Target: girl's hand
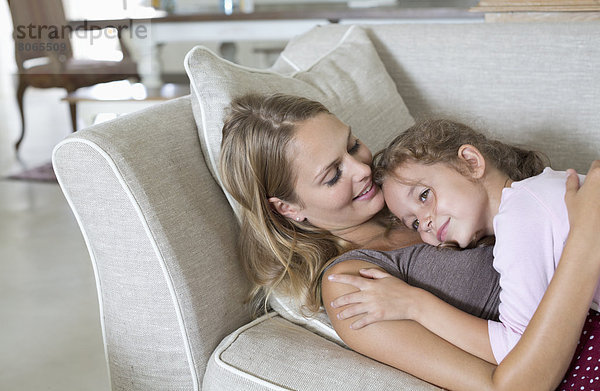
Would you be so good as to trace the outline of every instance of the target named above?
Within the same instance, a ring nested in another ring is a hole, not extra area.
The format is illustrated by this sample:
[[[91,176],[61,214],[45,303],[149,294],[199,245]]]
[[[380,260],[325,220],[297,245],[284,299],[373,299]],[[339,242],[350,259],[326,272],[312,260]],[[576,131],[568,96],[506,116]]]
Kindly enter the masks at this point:
[[[344,295],[335,299],[331,304],[332,308],[347,307],[336,316],[342,320],[356,316],[364,315],[351,325],[351,329],[359,329],[372,323],[387,320],[393,320],[414,319],[414,315],[417,305],[417,295],[418,288],[414,288],[403,281],[379,269],[360,269],[361,276],[356,276],[345,274],[332,274],[328,278],[332,281],[353,286],[361,291]]]
[[[565,202],[568,210],[571,232],[576,232],[583,240],[594,242],[599,242],[600,234],[600,160],[596,160],[592,164],[585,179],[585,183],[580,187],[579,180],[574,170],[566,170],[569,174],[566,185]]]

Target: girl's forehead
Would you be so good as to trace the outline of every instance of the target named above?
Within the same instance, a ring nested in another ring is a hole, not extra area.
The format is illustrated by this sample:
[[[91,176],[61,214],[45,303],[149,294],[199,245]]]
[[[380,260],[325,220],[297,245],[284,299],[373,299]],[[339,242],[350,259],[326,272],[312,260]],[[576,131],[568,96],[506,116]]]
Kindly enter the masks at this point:
[[[414,203],[410,196],[411,192],[415,192],[416,187],[405,184],[396,180],[391,179],[385,182],[382,187],[384,198],[389,210],[404,224],[406,225],[406,219],[407,215],[410,215],[414,208]]]
[[[382,189],[386,198],[394,199],[405,198],[409,196],[409,195],[420,183],[417,182],[407,181],[402,178],[395,176],[387,176],[382,185]]]
[[[457,171],[445,163],[438,163],[428,164],[411,161],[406,161],[394,169],[389,177],[406,184],[413,185],[424,184],[438,177],[448,176],[449,170]]]
[[[393,182],[399,185],[408,186],[408,187],[421,185],[427,182],[428,175],[423,175],[428,173],[423,171],[425,170],[416,169],[412,166],[408,166],[407,164],[404,164],[398,167],[397,167],[389,173],[383,178],[383,182]]]

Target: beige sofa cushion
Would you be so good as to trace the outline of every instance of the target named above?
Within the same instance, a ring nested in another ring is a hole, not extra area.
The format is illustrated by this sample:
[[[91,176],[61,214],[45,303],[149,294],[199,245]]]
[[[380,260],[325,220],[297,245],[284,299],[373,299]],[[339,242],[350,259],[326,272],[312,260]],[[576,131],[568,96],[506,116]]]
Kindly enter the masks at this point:
[[[208,364],[201,389],[208,391],[217,390],[239,391],[262,390],[335,390],[362,391],[412,390],[417,391],[432,391],[438,388],[413,376],[322,339],[316,335],[275,315],[270,313],[239,329],[224,339],[214,352]]]
[[[411,126],[414,122],[365,31],[356,25],[348,29],[331,49],[310,64],[298,65],[286,58],[287,65],[297,71],[288,76],[270,71],[246,68],[224,60],[205,48],[197,46],[186,55],[185,67],[191,82],[192,102],[193,113],[199,130],[199,136],[208,167],[219,183],[218,167],[223,121],[232,98],[248,93],[284,93],[303,96],[323,103],[344,122],[352,126],[354,133],[368,146],[382,146],[400,130]],[[327,338],[342,343],[323,312],[312,319],[302,316],[294,301],[275,293],[271,301],[271,306],[288,320],[301,324]],[[225,192],[232,207],[236,210],[238,204]]]

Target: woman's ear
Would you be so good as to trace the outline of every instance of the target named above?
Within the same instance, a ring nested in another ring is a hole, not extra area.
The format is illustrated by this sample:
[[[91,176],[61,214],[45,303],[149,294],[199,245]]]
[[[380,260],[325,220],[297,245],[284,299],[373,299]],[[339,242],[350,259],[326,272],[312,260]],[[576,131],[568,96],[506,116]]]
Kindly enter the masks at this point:
[[[481,153],[477,148],[472,145],[468,144],[464,144],[459,148],[458,152],[458,156],[459,160],[465,162],[468,167],[473,178],[478,179],[482,178],[485,171],[485,159]]]
[[[304,220],[304,217],[300,215],[298,206],[296,205],[282,200],[277,197],[270,197],[268,200],[272,208],[276,211],[281,215],[288,218],[298,221]]]

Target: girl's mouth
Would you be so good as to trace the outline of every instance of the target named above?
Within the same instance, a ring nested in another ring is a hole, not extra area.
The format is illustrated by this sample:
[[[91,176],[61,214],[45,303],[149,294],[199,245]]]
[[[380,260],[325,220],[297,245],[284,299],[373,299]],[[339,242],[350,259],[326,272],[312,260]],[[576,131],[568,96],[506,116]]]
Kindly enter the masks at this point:
[[[449,222],[450,220],[450,218],[438,229],[437,234],[437,238],[439,242],[444,243],[446,240]]]
[[[370,182],[370,183],[359,195],[354,198],[353,197],[353,201],[367,200],[371,198],[374,194],[376,190],[376,186],[374,186],[373,182]]]

